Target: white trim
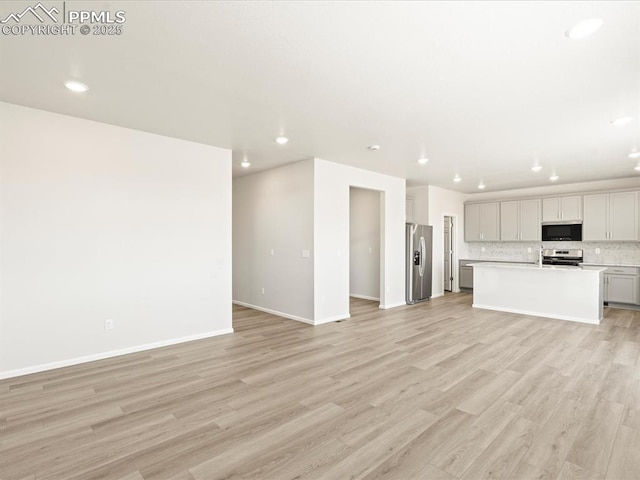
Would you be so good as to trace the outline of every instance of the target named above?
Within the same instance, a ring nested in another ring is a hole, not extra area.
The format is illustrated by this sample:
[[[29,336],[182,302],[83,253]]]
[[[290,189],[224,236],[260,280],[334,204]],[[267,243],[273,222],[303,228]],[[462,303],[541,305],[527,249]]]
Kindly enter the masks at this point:
[[[434,294],[429,298],[432,299],[442,297],[444,296],[444,292],[442,293]]]
[[[348,319],[350,318],[350,314],[345,314],[347,315],[340,315],[323,319],[321,320],[316,320],[313,325],[319,325]]]
[[[289,319],[294,320],[308,324],[312,325],[316,324],[313,320],[298,316],[289,314],[282,312],[269,309],[251,304],[244,302],[233,300],[232,303],[241,306],[249,308],[271,314]]]
[[[0,379],[5,379],[70,366],[105,359],[137,352],[159,348],[172,345],[233,333],[233,328],[228,328],[189,336],[146,344],[80,357],[23,368],[19,369],[0,372]]]
[[[349,296],[355,298],[367,300],[376,301],[380,301],[380,298],[378,297],[369,296],[356,294],[351,293]]]
[[[384,305],[382,304],[378,307],[381,309],[388,309],[395,308],[401,306],[405,306],[407,305],[406,302],[399,302],[399,303]]]
[[[596,319],[577,317],[572,316],[551,314],[515,309],[499,307],[481,305],[473,303],[471,307],[475,308],[513,313],[532,316],[556,319],[599,325],[602,319],[596,320]]]

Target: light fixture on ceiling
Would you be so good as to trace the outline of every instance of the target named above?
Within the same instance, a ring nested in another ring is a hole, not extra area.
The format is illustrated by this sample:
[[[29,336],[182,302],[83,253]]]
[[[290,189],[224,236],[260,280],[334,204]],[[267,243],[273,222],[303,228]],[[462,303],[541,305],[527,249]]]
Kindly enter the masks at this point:
[[[76,93],[83,93],[87,91],[89,89],[87,85],[81,82],[73,80],[69,80],[69,81],[64,82],[65,87],[71,91],[72,91]]]
[[[247,160],[243,160],[240,165],[244,168],[249,168],[251,165],[251,163]]]
[[[540,165],[535,165],[530,169],[534,172],[538,172],[541,171],[543,167]]]
[[[375,151],[380,150],[380,145],[375,144],[367,147],[370,150]]]
[[[591,35],[597,31],[602,25],[603,21],[597,18],[593,18],[582,21],[578,23],[565,32],[565,34],[569,39],[576,40],[582,39],[587,37]]]
[[[280,136],[275,139],[276,143],[283,145],[287,144],[289,142],[289,138],[282,136]]]
[[[477,188],[480,189],[485,189],[486,186],[485,185],[483,182],[480,182]]]
[[[456,174],[453,179],[453,181],[457,183],[461,182],[462,178],[457,174]]]
[[[621,117],[611,121],[610,123],[614,126],[617,127],[621,127],[627,124],[633,120],[633,118],[628,116],[624,117]]]
[[[640,151],[634,151],[628,155],[628,158],[632,159],[636,159],[640,158]]]
[[[422,165],[426,164],[429,160],[429,159],[425,157],[422,157],[418,159],[418,163]]]
[[[549,180],[554,182],[558,180],[559,178],[559,176],[555,174],[552,174],[549,178]]]
[[[640,164],[635,167],[634,166],[634,170],[639,171],[640,171]]]

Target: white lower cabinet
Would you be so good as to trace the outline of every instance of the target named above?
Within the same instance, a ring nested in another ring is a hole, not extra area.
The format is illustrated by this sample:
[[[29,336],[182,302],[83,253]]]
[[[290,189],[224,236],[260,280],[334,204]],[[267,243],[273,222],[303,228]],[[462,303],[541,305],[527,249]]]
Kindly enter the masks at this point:
[[[460,266],[459,286],[460,288],[473,289],[473,267],[465,266]]]
[[[638,305],[640,302],[640,294],[639,290],[640,286],[639,280],[640,276],[640,269],[633,267],[610,267],[605,271],[604,278],[604,300],[607,302]]]

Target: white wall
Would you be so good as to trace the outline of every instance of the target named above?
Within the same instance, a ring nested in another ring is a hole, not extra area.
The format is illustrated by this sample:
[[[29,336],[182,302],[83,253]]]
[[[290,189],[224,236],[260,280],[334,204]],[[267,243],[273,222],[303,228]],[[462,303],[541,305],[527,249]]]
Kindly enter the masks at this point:
[[[454,279],[452,291],[459,291],[458,260],[467,257],[467,246],[464,242],[464,205],[467,195],[433,186],[428,186],[429,198],[428,204],[429,210],[429,221],[433,228],[433,279],[432,296],[437,297],[444,294],[444,224],[443,220],[444,216],[454,216],[454,250],[453,255]]]
[[[358,188],[350,188],[350,248],[349,252],[350,268],[350,296],[374,300],[379,300],[380,294],[380,219],[381,199],[380,192]]]
[[[381,230],[381,262],[380,266],[384,287],[380,292],[381,309],[405,304],[405,266],[404,262],[405,238],[405,180],[357,168],[315,159],[314,190],[314,223],[315,227],[314,240],[315,251],[314,270],[315,324],[349,317],[349,187],[353,186],[382,191]]]
[[[231,151],[23,107],[0,103],[0,231],[1,272],[0,375],[5,377],[183,340],[231,332]],[[114,330],[105,331],[104,319],[114,319]]]
[[[313,324],[313,234],[313,178],[314,172],[313,159],[239,178],[233,180],[233,302]],[[302,258],[302,250],[309,250],[310,257]]]

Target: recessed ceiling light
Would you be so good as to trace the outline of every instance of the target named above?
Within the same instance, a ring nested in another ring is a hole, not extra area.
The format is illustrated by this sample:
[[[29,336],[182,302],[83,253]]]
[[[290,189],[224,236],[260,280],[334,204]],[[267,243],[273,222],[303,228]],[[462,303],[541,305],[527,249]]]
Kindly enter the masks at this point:
[[[559,176],[554,174],[549,177],[550,182],[551,181],[557,181],[559,178]]]
[[[374,144],[367,147],[370,150],[375,151],[380,150],[380,145],[378,145]]]
[[[622,117],[614,120],[610,122],[613,126],[620,127],[625,125],[632,121],[634,119],[631,117]]]
[[[582,21],[575,25],[565,32],[565,35],[569,38],[573,40],[583,39],[591,35],[597,31],[601,27],[603,20],[595,18]]]
[[[244,168],[247,168],[251,166],[251,163],[249,161],[245,160],[243,161],[242,161],[240,165]]]
[[[530,169],[534,172],[538,172],[541,171],[543,167],[540,165],[535,165]]]
[[[461,181],[463,179],[457,174],[456,174],[453,179],[453,181],[457,183]]]
[[[483,185],[485,184],[481,182],[478,186],[477,188],[479,189],[483,189],[487,186]]]
[[[289,142],[289,138],[282,136],[280,136],[275,139],[276,143],[283,145],[287,144]]]
[[[640,158],[640,152],[633,152],[628,155],[628,158],[632,159],[636,159]]]
[[[428,158],[422,157],[418,159],[418,163],[422,165],[426,164],[429,160]]]
[[[79,93],[83,93],[87,91],[89,89],[87,85],[83,83],[76,81],[66,81],[64,84],[66,88],[74,92]]]

